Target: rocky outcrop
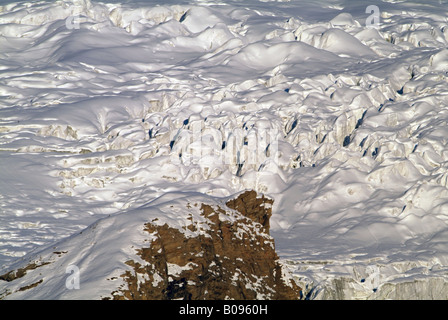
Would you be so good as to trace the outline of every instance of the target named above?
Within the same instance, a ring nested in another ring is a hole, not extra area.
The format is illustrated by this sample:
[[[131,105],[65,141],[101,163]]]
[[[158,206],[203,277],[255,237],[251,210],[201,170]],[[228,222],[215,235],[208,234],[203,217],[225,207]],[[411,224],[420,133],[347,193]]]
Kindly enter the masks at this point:
[[[300,289],[282,266],[275,251],[274,239],[269,235],[269,219],[272,213],[273,201],[252,191],[247,191],[229,200],[215,198],[199,193],[168,193],[145,206],[100,219],[79,233],[36,253],[24,257],[9,269],[0,271],[0,299],[148,299],[155,300],[188,299],[196,300],[207,299],[296,299],[300,297]]]
[[[242,193],[237,198],[227,201],[226,206],[239,212],[243,215],[249,218],[255,222],[261,224],[265,228],[265,232],[269,233],[270,224],[269,220],[272,214],[272,210],[273,200],[265,197],[264,195],[258,197],[257,193],[253,190]]]
[[[165,224],[160,226],[153,223],[147,223],[145,230],[155,238],[149,246],[138,250],[138,254],[146,264],[131,260],[126,263],[133,268],[122,275],[127,285],[112,294],[114,299],[277,299],[299,299],[300,289],[292,279],[285,278],[274,247],[274,240],[269,235],[269,221],[273,201],[263,196],[259,197],[255,191],[248,191],[233,200],[227,201],[226,208],[216,207],[205,204],[200,205],[201,215],[206,219],[200,222],[191,220],[191,224],[187,227],[195,236],[190,236]]]

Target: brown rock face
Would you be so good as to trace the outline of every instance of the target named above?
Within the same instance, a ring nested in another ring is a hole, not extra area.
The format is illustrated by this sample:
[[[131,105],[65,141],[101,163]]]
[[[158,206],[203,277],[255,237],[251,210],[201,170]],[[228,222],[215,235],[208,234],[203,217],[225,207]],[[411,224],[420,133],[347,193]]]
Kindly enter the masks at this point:
[[[259,199],[257,193],[253,190],[244,193],[235,199],[231,200],[226,203],[226,206],[239,212],[243,215],[251,219],[255,222],[260,223],[265,229],[266,233],[269,233],[270,223],[269,225],[269,220],[272,214],[272,208],[273,200],[266,198],[263,194]]]
[[[127,284],[111,294],[114,299],[238,299],[299,299],[301,289],[291,280],[285,279],[274,248],[274,240],[268,234],[272,200],[264,197],[257,198],[256,191],[242,193],[237,199],[227,202],[227,209],[205,204],[194,204],[200,209],[202,221],[195,221],[191,218],[191,223],[182,230],[163,225],[157,225],[155,221],[147,223],[145,229],[153,239],[149,247],[137,250],[141,262],[126,261],[133,270],[122,275]]]

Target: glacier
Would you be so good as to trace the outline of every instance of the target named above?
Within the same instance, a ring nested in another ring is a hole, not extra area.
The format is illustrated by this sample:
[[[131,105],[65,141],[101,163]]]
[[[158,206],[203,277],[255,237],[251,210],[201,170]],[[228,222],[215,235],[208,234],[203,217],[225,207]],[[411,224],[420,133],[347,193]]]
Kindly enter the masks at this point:
[[[448,299],[448,155],[447,151],[448,91],[448,8],[444,1],[304,1],[300,0],[282,1],[115,1],[64,0],[58,1],[0,1],[0,275],[20,260],[84,230],[101,219],[145,206],[174,191],[223,198],[251,188],[274,199],[271,231],[280,259],[303,289],[306,299]]]

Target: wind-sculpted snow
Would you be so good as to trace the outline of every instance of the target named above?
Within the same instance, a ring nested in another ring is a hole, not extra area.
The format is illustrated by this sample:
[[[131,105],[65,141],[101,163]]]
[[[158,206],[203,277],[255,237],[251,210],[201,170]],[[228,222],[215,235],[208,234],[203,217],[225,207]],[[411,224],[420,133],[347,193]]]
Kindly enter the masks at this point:
[[[430,3],[379,1],[341,1],[338,5],[320,1],[275,1],[171,3],[104,3],[85,1],[15,2],[0,7],[0,264],[6,267],[18,258],[76,233],[103,217],[139,207],[170,191],[199,192],[220,198],[251,188],[275,198],[271,229],[280,258],[289,263],[290,270],[309,287],[310,298],[346,298],[405,297],[377,289],[399,284],[405,293],[413,291],[402,282],[436,281],[446,282],[448,228],[447,145],[448,8],[437,0]],[[376,285],[370,288],[365,282],[367,269],[374,268]],[[377,8],[379,25],[370,25],[372,11],[365,8]],[[345,293],[326,290],[340,280]]]

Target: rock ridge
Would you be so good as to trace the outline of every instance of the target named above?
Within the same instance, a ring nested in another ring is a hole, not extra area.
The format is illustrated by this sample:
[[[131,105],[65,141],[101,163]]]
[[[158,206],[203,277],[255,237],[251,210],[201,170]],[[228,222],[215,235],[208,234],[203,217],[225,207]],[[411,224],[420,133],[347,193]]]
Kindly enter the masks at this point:
[[[215,198],[199,193],[168,193],[144,206],[101,219],[76,234],[38,252],[23,257],[13,265],[0,271],[0,299],[60,299],[171,300],[175,299],[196,300],[210,300],[299,299],[302,292],[276,255],[274,239],[269,235],[269,219],[272,213],[273,200],[252,191],[245,191],[230,199]]]
[[[259,197],[255,191],[246,191],[234,199],[228,201],[225,208],[200,203],[201,215],[206,218],[209,228],[206,233],[193,237],[187,237],[180,231],[165,224],[160,226],[147,222],[145,230],[155,238],[149,247],[138,250],[138,254],[147,265],[130,260],[125,262],[134,269],[122,275],[127,285],[112,294],[114,299],[185,299],[189,300],[210,299],[235,299],[239,300],[266,299],[299,299],[301,290],[292,279],[285,278],[274,247],[274,240],[268,233],[273,200],[263,196]],[[195,220],[187,228],[194,232],[199,229]],[[142,281],[137,279],[147,279]]]

